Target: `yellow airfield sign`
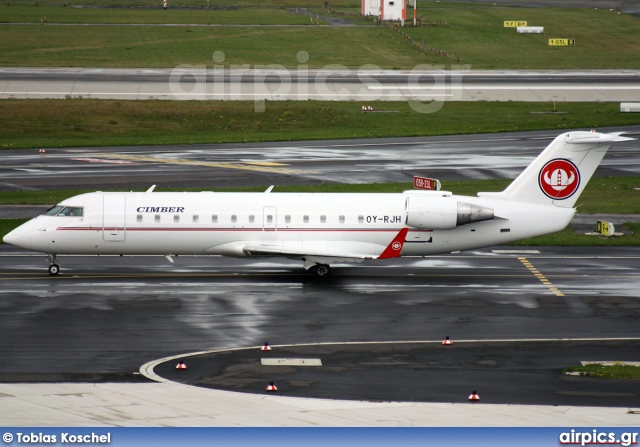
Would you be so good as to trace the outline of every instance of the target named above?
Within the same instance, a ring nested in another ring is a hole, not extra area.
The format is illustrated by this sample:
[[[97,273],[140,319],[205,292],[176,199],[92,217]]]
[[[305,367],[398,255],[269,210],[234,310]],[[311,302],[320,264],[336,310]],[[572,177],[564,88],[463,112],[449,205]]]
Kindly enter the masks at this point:
[[[504,27],[511,27],[509,28],[518,27],[527,26],[527,21],[504,21]]]
[[[549,46],[575,46],[575,39],[569,38],[557,38],[553,39],[549,39]]]

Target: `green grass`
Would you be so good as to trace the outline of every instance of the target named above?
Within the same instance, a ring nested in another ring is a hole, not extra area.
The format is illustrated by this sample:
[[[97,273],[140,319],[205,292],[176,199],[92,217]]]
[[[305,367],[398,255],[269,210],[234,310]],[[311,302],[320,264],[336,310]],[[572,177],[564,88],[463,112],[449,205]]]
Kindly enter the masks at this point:
[[[224,66],[251,65],[280,65],[286,67],[298,67],[296,56],[300,50],[308,51],[310,68],[318,68],[333,64],[356,68],[368,63],[387,68],[415,66],[418,62],[435,63],[442,58],[427,54],[407,43],[401,37],[387,29],[308,27],[279,28],[265,27],[107,27],[20,25],[0,25],[3,50],[0,54],[0,65],[9,66],[108,67],[137,68],[171,68],[183,64],[213,67],[212,53],[221,50],[225,55]]]
[[[568,114],[531,114],[532,111],[552,110],[552,104],[504,102],[447,102],[437,113],[425,114],[416,112],[405,102],[383,102],[376,105],[376,111],[395,111],[399,113],[362,113],[358,102],[312,101],[274,101],[266,103],[266,113],[254,113],[254,104],[249,101],[134,101],[69,99],[65,100],[0,100],[0,149],[135,145],[212,143],[302,140],[347,138],[368,138],[504,132],[550,129],[561,132],[567,129],[633,125],[640,124],[640,114],[620,113],[618,103],[565,103],[557,106]]]
[[[585,376],[592,377],[621,379],[640,380],[640,367],[630,365],[626,365],[622,362],[614,362],[613,365],[588,364],[583,366],[576,366],[563,369],[563,373],[572,372],[578,372]]]
[[[156,2],[157,9],[123,9],[78,8],[44,5],[38,7],[21,5],[5,8],[0,4],[0,23],[32,23],[39,24],[46,19],[45,24],[67,24],[78,23],[101,24],[210,24],[233,25],[312,25],[310,17],[306,15],[293,13],[284,8],[274,7],[236,7],[232,9],[226,9],[176,10],[166,11],[162,9],[161,2]]]
[[[592,178],[580,197],[576,205],[579,213],[586,214],[602,213],[615,214],[640,214],[640,189],[640,176],[623,177],[600,177]]]
[[[206,8],[208,4],[212,9],[219,7],[235,7],[239,6],[260,7],[266,6],[275,7],[316,7],[322,5],[322,1],[314,0],[244,0],[240,1],[232,0],[199,0],[168,0],[169,12],[174,8]],[[21,0],[8,2],[5,0],[0,6],[4,7],[9,4],[13,7],[19,6],[38,7],[48,6],[65,7],[96,5],[126,8],[140,8],[151,7],[162,8],[162,3],[157,0],[70,0],[65,2],[62,0],[43,0],[27,1]],[[333,0],[329,3],[334,7],[345,8],[350,8],[359,7],[361,1],[357,0]]]
[[[581,232],[575,232],[570,226],[556,233],[515,242],[507,244],[511,246],[605,246],[609,247],[634,246],[640,246],[640,224],[636,223],[624,223],[624,228],[632,233],[621,236],[607,237],[590,235],[586,235]],[[595,232],[596,222],[594,218],[592,231]],[[615,230],[620,230],[617,226]]]
[[[260,65],[277,64],[294,68],[298,65],[295,55],[302,49],[310,54],[309,66],[315,69],[334,63],[356,68],[369,63],[384,68],[413,68],[420,65],[452,65],[451,59],[435,55],[413,45],[402,36],[384,26],[279,28],[241,27],[192,28],[186,27],[61,27],[38,24],[46,14],[48,23],[184,23],[213,24],[312,24],[308,16],[292,14],[279,7],[279,1],[262,2],[249,0],[236,10],[97,9],[61,7],[59,2],[17,3],[0,4],[0,22],[31,22],[37,25],[0,26],[3,50],[0,54],[0,66],[135,67],[173,67],[184,64],[213,66],[211,56],[214,51],[222,51],[226,54],[225,65]],[[419,9],[431,22],[444,21],[448,26],[403,28],[415,40],[458,57],[473,69],[498,69],[639,68],[640,19],[602,9],[558,8],[517,8],[426,2]],[[512,28],[503,28],[503,21],[515,19],[546,27],[542,35],[520,35]],[[549,37],[570,37],[576,39],[577,47],[565,48],[548,47]],[[285,1],[284,6],[310,6],[314,12],[326,13],[319,2]],[[338,0],[330,5],[349,11],[357,10],[359,2]],[[206,1],[184,0],[180,5],[205,7]],[[212,6],[234,6],[232,2],[212,2]],[[158,1],[150,2],[143,0],[134,5],[159,5]],[[356,24],[372,24],[361,19],[353,19]],[[107,3],[126,4],[124,0]]]
[[[406,32],[417,41],[424,39],[427,45],[446,51],[462,59],[462,63],[471,64],[473,69],[493,69],[500,68],[523,69],[562,68],[596,68],[609,69],[640,66],[640,58],[636,50],[640,45],[640,19],[604,9],[554,8],[510,8],[487,5],[471,5],[449,4],[444,7],[428,1],[420,11],[432,21],[442,20],[448,23],[450,27],[405,28]],[[516,28],[503,28],[504,20],[526,20],[530,26],[544,26],[544,34],[517,34]],[[548,38],[576,38],[576,47],[548,47]]]

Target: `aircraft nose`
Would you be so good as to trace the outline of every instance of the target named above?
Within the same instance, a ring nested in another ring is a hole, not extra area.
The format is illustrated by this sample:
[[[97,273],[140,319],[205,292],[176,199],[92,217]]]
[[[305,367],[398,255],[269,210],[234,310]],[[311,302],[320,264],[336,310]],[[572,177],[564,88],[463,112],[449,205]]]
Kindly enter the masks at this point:
[[[14,230],[6,234],[3,238],[3,242],[14,246],[23,248],[28,249],[32,249],[32,241],[31,237],[23,234],[15,230]]]

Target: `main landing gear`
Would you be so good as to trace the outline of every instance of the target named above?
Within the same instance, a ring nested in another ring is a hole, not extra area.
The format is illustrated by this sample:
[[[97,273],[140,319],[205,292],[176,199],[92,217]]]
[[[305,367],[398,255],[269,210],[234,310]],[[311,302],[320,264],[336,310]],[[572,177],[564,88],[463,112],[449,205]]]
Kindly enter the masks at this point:
[[[57,258],[58,257],[54,254],[47,254],[47,260],[49,261],[50,265],[48,270],[49,270],[50,275],[56,275],[60,272],[60,267]]]
[[[327,264],[316,264],[315,266],[311,268],[311,270],[316,276],[321,277],[328,277],[330,274],[330,266]]]

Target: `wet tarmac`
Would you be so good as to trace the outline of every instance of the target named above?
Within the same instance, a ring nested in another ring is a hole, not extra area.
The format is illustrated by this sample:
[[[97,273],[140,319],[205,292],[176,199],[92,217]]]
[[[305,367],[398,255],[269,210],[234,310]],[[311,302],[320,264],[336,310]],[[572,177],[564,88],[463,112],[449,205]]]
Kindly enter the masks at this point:
[[[0,245],[0,349],[3,353],[0,375],[13,382],[22,374],[26,381],[65,381],[90,377],[108,382],[110,376],[131,377],[145,362],[192,352],[263,345],[268,340],[272,345],[427,340],[436,344],[398,347],[396,353],[377,352],[368,360],[340,345],[333,354],[322,353],[323,362],[342,368],[303,372],[312,376],[247,377],[255,384],[275,379],[294,396],[309,390],[329,398],[401,400],[410,397],[407,390],[425,388],[416,398],[435,401],[468,395],[475,386],[494,402],[519,401],[521,387],[527,387],[527,402],[572,402],[576,405],[616,405],[637,398],[638,391],[632,383],[622,392],[620,387],[558,376],[560,369],[581,360],[630,360],[638,350],[632,339],[640,337],[640,275],[640,248],[560,248],[536,247],[513,251],[510,246],[428,258],[408,258],[355,265],[335,265],[327,281],[307,274],[298,262],[282,260],[248,260],[213,257],[177,257],[172,265],[162,257],[61,257],[62,271],[57,277],[49,276],[45,257]],[[220,364],[195,373],[194,382],[213,380],[214,373],[235,368]],[[593,340],[587,344],[550,345],[532,340],[586,339]],[[522,263],[525,258],[551,283],[546,285]],[[327,391],[317,378],[325,374],[338,381]],[[445,352],[438,342],[448,335],[457,343]],[[375,384],[388,382],[390,390],[379,393]],[[394,371],[393,364],[406,362],[405,370]],[[444,389],[435,393],[425,381]],[[612,347],[612,337],[626,340]],[[563,389],[566,380],[579,385]],[[545,386],[536,394],[538,380]],[[485,342],[467,345],[464,340]],[[260,352],[250,352],[254,361]],[[487,340],[505,341],[502,345]]]
[[[482,403],[538,405],[577,405],[627,407],[635,405],[640,397],[640,381],[576,376],[568,376],[562,372],[563,368],[579,365],[582,360],[614,359],[632,361],[638,358],[640,343],[639,339],[631,341],[567,341],[455,342],[451,345],[444,345],[440,342],[420,343],[340,344],[276,347],[266,352],[256,349],[239,350],[207,354],[184,358],[187,370],[176,370],[176,361],[167,361],[153,370],[165,379],[207,388],[262,394],[271,394],[264,388],[273,382],[279,395],[301,397],[379,401],[449,402],[456,403],[466,402],[471,393],[478,394]],[[321,366],[291,365],[302,360],[321,360]],[[272,360],[277,365],[262,365],[264,360]]]
[[[179,190],[186,187],[228,187],[282,185],[311,185],[325,183],[355,184],[362,183],[412,182],[415,175],[439,178],[445,191],[449,180],[514,178],[561,132],[557,131],[528,132],[436,137],[427,137],[240,144],[149,146],[106,148],[83,148],[49,149],[43,156],[37,149],[4,150],[0,176],[0,191],[79,188],[94,190],[109,188],[123,189],[146,188],[154,184]],[[632,176],[640,174],[637,140],[614,144],[596,172],[596,176]],[[605,132],[627,130],[631,137],[640,132],[639,125],[599,130]]]

